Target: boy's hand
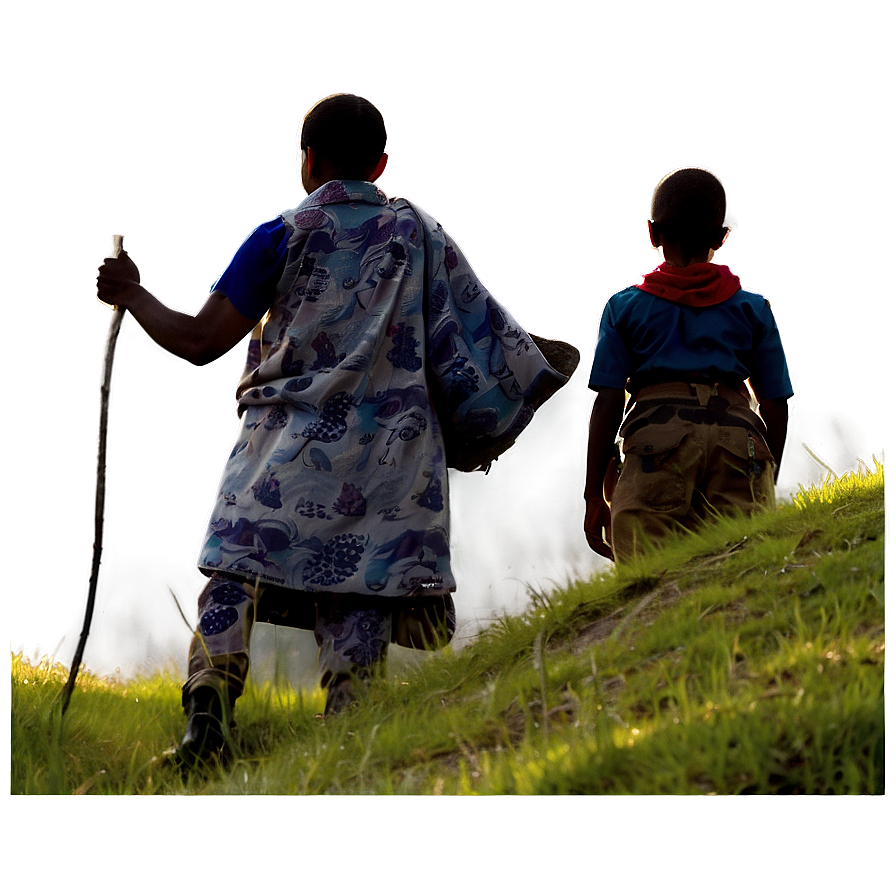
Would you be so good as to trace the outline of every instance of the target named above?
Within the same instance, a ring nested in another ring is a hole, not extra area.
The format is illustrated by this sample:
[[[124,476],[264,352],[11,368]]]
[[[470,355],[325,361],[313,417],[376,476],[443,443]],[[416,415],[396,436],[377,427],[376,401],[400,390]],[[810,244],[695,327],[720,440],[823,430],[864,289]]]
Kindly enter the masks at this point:
[[[97,295],[99,300],[109,305],[127,307],[127,300],[139,289],[140,277],[138,268],[124,250],[117,258],[105,258],[97,279]]]
[[[584,529],[586,538],[592,550],[610,560],[615,560],[614,552],[610,543],[610,506],[602,499],[586,500],[586,509]]]
[[[608,502],[612,497],[608,485],[612,486],[618,473],[618,455],[615,442],[625,407],[625,391],[619,388],[601,387],[595,399],[589,427],[585,492],[586,508],[584,530],[589,546],[597,553],[611,560],[615,559],[610,542],[610,508]]]

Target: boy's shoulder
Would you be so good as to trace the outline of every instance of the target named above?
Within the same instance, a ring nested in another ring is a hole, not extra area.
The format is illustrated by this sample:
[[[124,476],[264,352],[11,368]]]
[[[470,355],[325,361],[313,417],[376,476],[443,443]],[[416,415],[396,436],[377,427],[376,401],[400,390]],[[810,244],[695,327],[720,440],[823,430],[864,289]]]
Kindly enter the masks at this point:
[[[642,290],[635,283],[615,293],[611,296],[611,300],[618,300],[624,301],[627,299],[635,297],[640,294],[644,294]]]
[[[389,207],[394,211],[399,213],[404,212],[409,212],[421,220],[429,231],[440,230],[442,226],[431,212],[427,211],[422,205],[414,199],[410,199],[406,196],[393,196],[389,201]]]
[[[616,319],[633,317],[649,316],[658,310],[654,303],[674,305],[643,290],[637,285],[633,284],[613,294],[607,301],[605,307],[605,313]]]
[[[758,312],[767,313],[771,313],[771,303],[764,295],[742,288],[727,301],[740,303],[743,306],[748,306]]]
[[[636,301],[649,296],[636,285],[632,285],[613,294],[610,298],[607,303],[619,307],[623,307],[631,304]]]
[[[734,295],[748,301],[753,301],[766,302],[764,295],[763,295],[742,287]]]

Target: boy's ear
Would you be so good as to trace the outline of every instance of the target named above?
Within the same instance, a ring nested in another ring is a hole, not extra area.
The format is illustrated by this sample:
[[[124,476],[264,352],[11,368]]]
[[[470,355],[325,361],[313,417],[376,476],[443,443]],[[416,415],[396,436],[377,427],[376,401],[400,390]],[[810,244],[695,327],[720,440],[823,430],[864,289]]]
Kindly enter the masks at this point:
[[[662,241],[661,235],[655,228],[655,223],[651,220],[647,220],[648,228],[651,245],[655,248],[660,248]]]
[[[724,226],[721,230],[721,237],[718,241],[713,243],[710,247],[714,250],[718,250],[725,242],[730,234],[730,228]]]
[[[388,159],[388,154],[383,153],[377,165],[369,177],[369,182],[375,182],[382,174],[386,166]]]
[[[304,164],[308,173],[312,172],[316,159],[315,154],[312,148],[308,145],[302,152]]]

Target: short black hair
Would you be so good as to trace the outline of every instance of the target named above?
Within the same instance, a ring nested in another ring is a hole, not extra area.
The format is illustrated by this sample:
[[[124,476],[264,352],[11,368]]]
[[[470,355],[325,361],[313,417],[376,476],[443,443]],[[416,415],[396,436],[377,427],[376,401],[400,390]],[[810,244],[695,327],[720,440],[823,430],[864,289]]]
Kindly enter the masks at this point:
[[[698,168],[683,168],[672,172],[664,177],[655,188],[652,201],[651,214],[655,232],[665,240],[675,243],[687,249],[702,250],[719,241],[724,235],[724,223],[726,212],[726,195],[721,182],[709,171]]]
[[[336,169],[338,176],[344,179],[366,179],[377,165],[384,151],[386,142],[386,131],[383,117],[373,104],[361,97],[350,94],[335,94],[321,100],[306,114],[301,131],[300,144],[302,151],[310,147]]]

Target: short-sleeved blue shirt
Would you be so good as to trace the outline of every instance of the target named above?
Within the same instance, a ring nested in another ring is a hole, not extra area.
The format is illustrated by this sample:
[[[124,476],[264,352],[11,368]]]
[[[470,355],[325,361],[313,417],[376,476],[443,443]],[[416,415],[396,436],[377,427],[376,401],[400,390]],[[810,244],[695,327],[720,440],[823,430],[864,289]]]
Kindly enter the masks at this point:
[[[589,387],[597,391],[602,387],[634,390],[648,383],[702,380],[749,382],[761,400],[789,398],[793,393],[780,335],[769,304],[762,296],[741,289],[725,302],[707,307],[691,307],[657,297],[633,286],[612,296],[603,310]]]
[[[257,227],[242,244],[225,271],[211,289],[223,292],[238,311],[246,317],[257,321],[261,319],[275,301],[276,287],[285,265],[289,235],[282,218],[278,217]]]

